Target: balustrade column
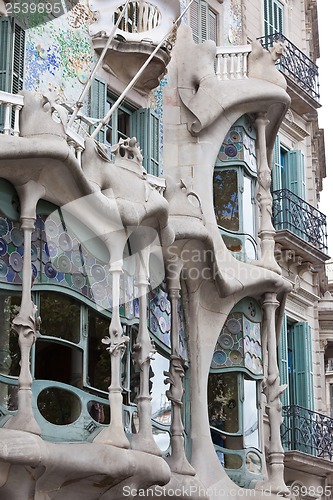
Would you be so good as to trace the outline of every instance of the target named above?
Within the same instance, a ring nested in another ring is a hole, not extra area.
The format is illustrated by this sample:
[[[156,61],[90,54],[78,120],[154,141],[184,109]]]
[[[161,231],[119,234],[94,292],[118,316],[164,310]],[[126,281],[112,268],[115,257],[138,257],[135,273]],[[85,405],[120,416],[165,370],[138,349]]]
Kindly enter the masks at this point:
[[[5,106],[4,121],[4,126],[3,131],[4,135],[10,135],[11,123],[11,118],[10,120],[11,115],[11,111],[12,105],[8,103],[5,103],[4,106]]]
[[[256,131],[257,129],[258,163],[258,186],[257,199],[259,203],[260,211],[260,220],[259,237],[261,241],[261,259],[253,262],[253,264],[260,265],[281,275],[281,270],[274,256],[275,244],[274,238],[275,230],[272,221],[272,196],[270,191],[271,181],[271,170],[267,158],[266,132],[266,128],[270,121],[266,117],[266,113],[259,113],[255,121]]]
[[[263,335],[267,342],[267,366],[267,376],[264,381],[264,393],[267,399],[266,406],[266,411],[269,420],[270,434],[268,454],[268,479],[267,483],[271,489],[272,493],[288,495],[288,489],[284,481],[284,452],[281,440],[280,428],[283,421],[282,412],[282,405],[280,397],[286,388],[286,385],[281,386],[277,358],[276,312],[279,305],[276,293],[266,293],[264,297],[263,306],[264,315],[263,330]]]
[[[16,105],[14,107],[14,124],[13,135],[15,136],[19,136],[20,132],[19,124],[20,112],[21,108],[22,110],[22,106]]]
[[[161,451],[155,442],[152,431],[152,425],[151,421],[152,413],[152,399],[149,388],[149,380],[151,361],[155,352],[155,347],[151,340],[147,326],[147,297],[149,281],[148,276],[148,267],[149,253],[147,247],[137,253],[136,258],[136,276],[135,285],[137,289],[139,298],[139,315],[140,319],[139,328],[136,344],[133,347],[133,356],[140,371],[140,388],[137,400],[139,423],[139,429],[137,433],[132,436],[132,445],[133,449],[144,451],[157,455],[161,455]]]
[[[112,317],[109,329],[109,336],[101,341],[108,345],[108,349],[110,354],[111,380],[108,388],[109,392],[110,412],[110,423],[108,427],[103,429],[95,438],[94,442],[109,444],[122,448],[129,448],[129,442],[124,431],[122,413],[122,404],[123,402],[121,380],[121,360],[129,338],[124,334],[121,322],[119,309],[120,305],[120,277],[122,273],[122,260],[110,261],[110,272],[112,280]],[[121,255],[123,246],[121,241],[118,250],[121,248]],[[113,253],[110,252],[113,258]]]
[[[188,461],[185,454],[184,427],[182,417],[184,386],[183,387],[184,371],[184,362],[179,353],[179,322],[178,311],[180,296],[180,290],[179,273],[177,278],[167,279],[168,289],[168,294],[171,305],[171,352],[169,372],[163,372],[167,376],[166,383],[170,383],[170,388],[165,392],[172,405],[171,438],[171,455],[166,459],[170,467],[171,471],[185,475],[195,475],[195,471]]]
[[[45,191],[44,187],[33,181],[30,181],[24,185],[16,188],[20,199],[21,211],[21,226],[24,236],[24,246],[22,280],[22,293],[20,311],[13,321],[13,329],[18,335],[19,344],[21,356],[20,365],[20,372],[18,380],[18,409],[17,414],[10,419],[5,425],[6,428],[21,430],[40,435],[41,431],[34,417],[32,407],[32,376],[30,368],[30,360],[31,350],[37,336],[40,320],[37,316],[37,308],[31,298],[31,290],[33,279],[32,273],[31,250],[31,239],[32,233],[35,229],[36,213],[37,201],[44,195]]]

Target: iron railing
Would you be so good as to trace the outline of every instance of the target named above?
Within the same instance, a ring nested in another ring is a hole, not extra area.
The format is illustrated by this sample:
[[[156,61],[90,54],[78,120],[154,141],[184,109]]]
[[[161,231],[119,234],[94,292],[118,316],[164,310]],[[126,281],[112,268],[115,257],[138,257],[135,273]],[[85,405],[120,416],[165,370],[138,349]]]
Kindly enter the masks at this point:
[[[319,79],[318,66],[296,46],[281,33],[275,33],[264,37],[258,38],[263,47],[267,49],[273,46],[273,42],[281,41],[284,46],[284,50],[283,54],[277,63],[280,70],[303,90],[312,98],[318,102],[320,97],[319,90]]]
[[[295,405],[290,406],[284,406],[282,413],[284,420],[281,427],[281,438],[285,451],[300,451],[316,457],[332,460],[333,456],[333,418],[323,414]]]
[[[327,254],[328,247],[327,244],[327,227],[326,216],[314,207],[303,200],[288,189],[273,191],[273,215],[272,213],[273,224],[276,230],[280,230],[287,229],[302,239]]]

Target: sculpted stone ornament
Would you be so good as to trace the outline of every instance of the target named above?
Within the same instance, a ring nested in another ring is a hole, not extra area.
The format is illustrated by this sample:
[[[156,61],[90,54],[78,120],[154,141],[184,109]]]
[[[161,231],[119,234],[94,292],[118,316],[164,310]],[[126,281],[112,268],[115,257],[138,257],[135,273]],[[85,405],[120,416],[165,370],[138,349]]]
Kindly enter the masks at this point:
[[[0,0],[0,17],[5,16],[6,18],[8,14],[7,13],[6,4],[10,2],[7,0]]]

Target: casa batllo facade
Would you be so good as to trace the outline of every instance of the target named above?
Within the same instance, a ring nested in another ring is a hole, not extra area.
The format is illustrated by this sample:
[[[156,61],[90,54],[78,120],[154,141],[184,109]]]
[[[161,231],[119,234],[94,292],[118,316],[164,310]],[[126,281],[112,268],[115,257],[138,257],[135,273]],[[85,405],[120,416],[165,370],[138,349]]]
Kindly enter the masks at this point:
[[[319,55],[316,0],[153,0],[97,0],[19,4],[0,2],[0,498],[15,500],[82,500],[148,497],[182,498],[283,497],[291,493],[297,498],[330,498],[333,489],[330,348],[332,299],[324,269],[328,256],[326,218],[318,208],[326,166],[323,131],[318,127],[317,110],[320,106],[317,60]]]

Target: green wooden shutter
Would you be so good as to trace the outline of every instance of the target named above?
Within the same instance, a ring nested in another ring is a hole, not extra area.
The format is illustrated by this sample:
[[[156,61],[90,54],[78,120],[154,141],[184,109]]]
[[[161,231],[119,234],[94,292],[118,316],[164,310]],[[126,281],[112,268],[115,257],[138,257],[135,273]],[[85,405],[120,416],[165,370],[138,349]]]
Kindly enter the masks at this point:
[[[194,0],[190,8],[190,26],[192,30],[193,39],[195,43],[199,43],[200,42],[199,35],[199,0]]]
[[[288,384],[289,380],[288,379],[288,348],[287,325],[287,318],[284,314],[282,325],[280,338],[278,346],[278,363],[280,375],[280,381],[281,385]],[[283,406],[287,406],[290,404],[289,389],[289,385],[282,395],[281,399]]]
[[[8,17],[0,17],[0,90],[7,92],[11,92],[11,71],[12,64],[13,30],[13,20]]]
[[[19,25],[15,23],[14,30],[13,58],[12,85],[12,93],[18,93],[23,88],[24,66],[25,40],[25,32]]]
[[[292,346],[293,364],[294,404],[305,407],[310,410],[314,409],[313,369],[312,360],[312,340],[311,329],[307,322],[294,324],[291,330],[292,340],[291,338]]]
[[[196,43],[201,43],[207,40],[213,40],[216,44],[217,40],[217,17],[216,15],[209,6],[208,3],[202,0],[195,0],[191,6],[190,11],[190,25],[192,29],[193,38]]]
[[[217,43],[217,17],[215,13],[210,9],[208,11],[208,38],[216,43]]]
[[[283,168],[281,162],[281,155],[280,138],[278,134],[277,136],[274,145],[273,157],[272,176],[272,191],[279,190],[282,188],[282,172]]]
[[[285,182],[285,187],[291,191],[304,200],[306,199],[305,171],[304,160],[304,154],[299,150],[292,150],[287,153],[287,164],[285,170],[284,178]]]
[[[139,143],[142,151],[143,159],[143,165],[147,172],[153,175],[159,176],[159,118],[148,108],[143,108],[133,112],[133,132]]]
[[[25,50],[25,30],[15,22],[13,18],[7,17],[0,17],[0,90],[11,93],[18,93],[23,87],[24,60]]]
[[[98,78],[94,78],[91,88],[90,95],[90,116],[93,118],[103,118],[106,113],[107,91],[107,86],[106,82]],[[97,140],[103,143],[105,142],[105,130],[102,130],[98,135]]]
[[[264,35],[268,36],[275,33],[283,33],[283,17],[284,11],[283,13],[284,6],[277,0],[264,0]]]

